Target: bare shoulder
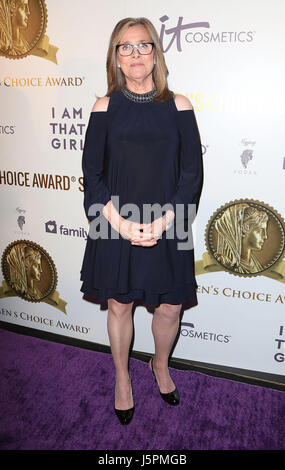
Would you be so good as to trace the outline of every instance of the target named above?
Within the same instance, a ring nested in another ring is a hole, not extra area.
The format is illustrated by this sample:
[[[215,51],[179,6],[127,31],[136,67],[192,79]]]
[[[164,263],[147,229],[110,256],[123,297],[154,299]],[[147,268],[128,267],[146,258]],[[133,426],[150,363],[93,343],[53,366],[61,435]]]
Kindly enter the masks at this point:
[[[178,111],[185,110],[189,110],[193,109],[192,105],[190,101],[186,96],[179,94],[175,94],[174,100]]]
[[[99,98],[98,98],[94,105],[92,109],[92,111],[107,111],[109,103],[110,97],[106,96],[103,97]]]

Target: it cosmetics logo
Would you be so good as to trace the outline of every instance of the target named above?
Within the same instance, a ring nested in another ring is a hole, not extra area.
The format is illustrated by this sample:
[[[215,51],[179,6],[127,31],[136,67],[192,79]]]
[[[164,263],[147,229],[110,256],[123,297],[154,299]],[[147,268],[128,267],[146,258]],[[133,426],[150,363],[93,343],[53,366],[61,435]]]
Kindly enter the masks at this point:
[[[15,132],[15,127],[17,126],[13,125],[0,125],[0,134],[13,135]]]
[[[228,27],[226,31],[216,31],[212,30],[208,21],[194,22],[184,22],[183,16],[179,16],[177,20],[171,19],[166,15],[164,15],[158,19],[162,24],[160,34],[160,39],[162,46],[164,52],[168,52],[169,49],[176,46],[177,52],[182,52],[182,43],[198,44],[215,43],[219,44],[224,43],[235,43],[246,44],[254,41],[255,31],[250,30],[232,31]]]
[[[180,335],[184,337],[188,337],[188,338],[201,340],[217,342],[222,343],[229,343],[231,336],[232,335],[226,335],[224,334],[205,331],[200,331],[195,329],[195,327],[193,323],[181,322],[181,326]]]

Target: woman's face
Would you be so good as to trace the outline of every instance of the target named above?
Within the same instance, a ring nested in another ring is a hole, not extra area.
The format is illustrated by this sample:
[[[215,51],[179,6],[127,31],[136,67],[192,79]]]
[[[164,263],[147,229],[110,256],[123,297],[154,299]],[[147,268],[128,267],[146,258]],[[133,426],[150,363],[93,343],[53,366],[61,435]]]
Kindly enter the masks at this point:
[[[18,1],[15,19],[17,26],[21,28],[26,28],[28,25],[28,20],[30,13],[28,2],[28,0],[21,0],[19,1]]]
[[[267,222],[263,222],[258,226],[253,228],[248,235],[247,241],[249,249],[250,248],[256,250],[261,250],[265,241],[267,238]]]
[[[41,261],[39,257],[37,257],[33,262],[30,268],[30,277],[35,280],[40,281],[41,277],[42,270]]]
[[[145,55],[141,55],[135,47],[132,54],[128,56],[121,56],[117,51],[117,62],[120,66],[123,73],[124,73],[125,77],[131,80],[139,80],[144,79],[151,74],[153,69],[154,63],[154,50],[152,50],[151,54]],[[142,25],[136,25],[128,28],[120,40],[120,44],[126,43],[134,45],[137,45],[142,42],[152,42],[151,38],[146,28]]]

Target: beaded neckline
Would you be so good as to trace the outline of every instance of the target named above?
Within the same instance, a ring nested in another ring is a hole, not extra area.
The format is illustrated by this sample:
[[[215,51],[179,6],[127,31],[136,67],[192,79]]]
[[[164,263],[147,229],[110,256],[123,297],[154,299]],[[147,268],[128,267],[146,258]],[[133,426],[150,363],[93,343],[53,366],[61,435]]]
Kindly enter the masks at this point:
[[[122,91],[125,96],[129,99],[133,101],[138,102],[140,103],[153,101],[153,99],[156,95],[157,94],[157,90],[155,86],[151,91],[144,93],[136,93],[130,90],[125,86]]]

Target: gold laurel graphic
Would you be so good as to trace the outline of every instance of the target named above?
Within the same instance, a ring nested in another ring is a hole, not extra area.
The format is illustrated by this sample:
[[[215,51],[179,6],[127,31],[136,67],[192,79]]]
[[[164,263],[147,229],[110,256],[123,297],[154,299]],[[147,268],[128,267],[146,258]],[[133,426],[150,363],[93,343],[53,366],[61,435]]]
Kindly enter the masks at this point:
[[[205,232],[205,240],[208,252],[204,253],[202,259],[195,262],[195,271],[196,275],[223,270],[237,276],[248,277],[263,275],[278,281],[285,283],[285,263],[282,259],[284,255],[285,245],[285,224],[280,214],[268,204],[252,199],[241,199],[227,203],[216,210],[209,220]]]
[[[10,59],[20,59],[32,55],[38,56],[52,61],[57,64],[56,54],[58,47],[49,44],[49,37],[45,35],[47,23],[47,10],[45,0],[1,0],[0,7],[0,54]]]
[[[66,302],[60,298],[58,293],[55,289],[57,284],[57,273],[55,265],[50,255],[40,245],[28,240],[18,240],[9,244],[6,248],[3,253],[1,262],[3,275],[5,280],[2,284],[2,288],[0,288],[0,297],[14,296],[18,296],[27,301],[34,302],[46,302],[66,313],[65,308]]]

